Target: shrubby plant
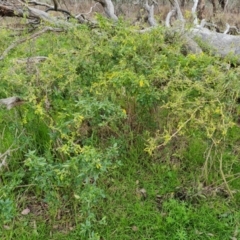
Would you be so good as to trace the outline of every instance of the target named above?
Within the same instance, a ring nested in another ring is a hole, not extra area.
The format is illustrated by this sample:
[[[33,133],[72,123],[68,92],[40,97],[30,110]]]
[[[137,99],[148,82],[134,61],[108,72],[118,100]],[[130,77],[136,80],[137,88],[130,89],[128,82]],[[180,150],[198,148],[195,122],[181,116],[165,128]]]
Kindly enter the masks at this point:
[[[15,49],[1,65],[1,80],[0,97],[17,95],[26,100],[26,104],[10,111],[0,110],[0,127],[4,132],[0,151],[4,151],[13,143],[18,149],[8,157],[8,167],[1,170],[0,205],[4,205],[1,211],[1,219],[5,222],[10,222],[13,218],[18,216],[12,202],[17,201],[16,208],[23,207],[18,201],[20,192],[25,194],[26,204],[31,205],[31,197],[36,196],[39,202],[45,202],[48,206],[53,224],[58,212],[70,211],[73,223],[80,227],[80,239],[100,239],[94,229],[96,224],[105,224],[105,216],[97,217],[94,210],[99,199],[105,197],[103,190],[98,185],[98,180],[107,172],[119,166],[122,158],[127,154],[126,142],[134,135],[139,136],[146,144],[145,151],[149,153],[154,161],[158,158],[165,158],[163,148],[167,150],[170,157],[174,156],[187,165],[194,161],[192,149],[198,149],[197,144],[201,145],[198,152],[198,166],[202,169],[197,177],[199,181],[212,182],[219,180],[219,175],[231,194],[230,187],[226,181],[225,172],[233,174],[232,165],[236,163],[235,151],[231,150],[239,139],[235,133],[239,131],[236,122],[239,112],[237,101],[239,94],[239,68],[227,69],[228,63],[205,54],[197,55],[192,54],[184,55],[180,36],[174,36],[174,39],[165,39],[165,29],[160,27],[141,35],[121,20],[113,26],[108,20],[98,16],[99,28],[91,30],[86,26],[78,26],[65,33],[48,33]],[[15,60],[37,55],[47,56],[47,61],[38,64],[20,63]],[[183,205],[183,216],[188,216]],[[4,38],[8,38],[8,32],[4,32]]]

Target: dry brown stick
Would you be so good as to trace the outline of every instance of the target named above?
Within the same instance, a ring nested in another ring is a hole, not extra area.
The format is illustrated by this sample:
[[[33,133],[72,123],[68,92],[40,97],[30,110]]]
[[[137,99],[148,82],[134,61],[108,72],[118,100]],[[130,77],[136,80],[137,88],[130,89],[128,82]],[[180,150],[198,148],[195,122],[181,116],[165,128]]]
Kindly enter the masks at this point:
[[[3,60],[11,50],[20,44],[27,41],[35,38],[39,36],[44,33],[49,31],[60,32],[64,31],[63,29],[57,28],[47,27],[43,29],[42,30],[35,33],[28,37],[20,39],[14,42],[6,49],[5,50],[2,54],[0,58],[0,60]]]

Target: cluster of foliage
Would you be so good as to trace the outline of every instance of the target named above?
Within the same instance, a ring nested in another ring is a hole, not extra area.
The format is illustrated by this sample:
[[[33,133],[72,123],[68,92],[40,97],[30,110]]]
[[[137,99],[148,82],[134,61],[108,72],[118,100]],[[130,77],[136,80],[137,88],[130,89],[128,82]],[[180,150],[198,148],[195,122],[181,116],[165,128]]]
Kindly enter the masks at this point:
[[[0,98],[18,95],[27,102],[23,105],[10,111],[0,108],[1,153],[8,151],[4,159],[8,164],[0,168],[0,220],[6,226],[10,225],[14,226],[13,219],[21,221],[20,209],[29,208],[33,215],[33,219],[38,219],[39,211],[41,216],[49,221],[51,227],[61,220],[65,224],[69,221],[70,228],[77,227],[77,237],[84,239],[100,239],[95,229],[106,222],[105,216],[95,212],[98,201],[106,196],[99,182],[104,186],[104,176],[119,169],[134,147],[142,156],[142,168],[145,160],[155,164],[165,164],[174,168],[185,169],[194,176],[195,181],[205,185],[223,182],[229,196],[233,196],[232,186],[240,186],[237,182],[239,168],[239,129],[237,125],[239,110],[238,102],[240,87],[239,79],[240,71],[234,65],[206,54],[197,55],[185,54],[181,37],[177,35],[167,38],[166,30],[160,27],[141,35],[121,20],[114,25],[105,19],[98,17],[99,28],[91,29],[84,25],[77,26],[64,33],[46,33],[37,39],[24,43],[10,53],[4,61],[0,62],[1,78]],[[165,212],[173,206],[189,218],[185,204],[177,206],[175,200],[169,200],[163,206]],[[8,31],[1,29],[0,52],[7,48],[7,43],[13,40]],[[33,56],[47,56],[47,60],[37,65],[28,61],[19,61],[20,57],[26,59]],[[179,221],[169,214],[167,219],[170,228],[174,221]],[[239,192],[235,192],[234,198],[239,199]]]

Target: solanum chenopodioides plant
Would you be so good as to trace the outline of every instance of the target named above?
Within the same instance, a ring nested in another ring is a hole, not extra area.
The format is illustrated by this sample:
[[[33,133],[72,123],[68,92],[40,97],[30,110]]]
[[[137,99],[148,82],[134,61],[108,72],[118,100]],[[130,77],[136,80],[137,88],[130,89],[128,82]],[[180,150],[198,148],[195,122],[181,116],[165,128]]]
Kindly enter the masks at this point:
[[[189,56],[184,58],[180,55],[179,60],[179,65],[173,70],[172,79],[163,89],[164,95],[164,101],[159,108],[158,112],[162,127],[156,132],[155,137],[149,139],[146,149],[150,154],[157,153],[160,148],[167,146],[171,146],[172,141],[180,147],[183,144],[177,144],[178,141],[185,142],[185,148],[192,138],[201,136],[200,141],[205,141],[207,148],[202,152],[204,179],[207,181],[210,175],[209,169],[209,165],[217,171],[223,173],[219,168],[219,160],[222,166],[222,156],[227,155],[223,153],[228,151],[230,139],[229,134],[236,125],[235,119],[236,117],[237,99],[240,87],[236,77],[240,74],[235,71],[226,72],[224,64],[219,63],[214,66],[210,57],[203,54],[197,57]],[[225,168],[229,171],[227,162],[220,168]],[[202,69],[200,74],[198,66]],[[205,65],[204,69],[201,65]],[[227,153],[233,155],[235,153]]]

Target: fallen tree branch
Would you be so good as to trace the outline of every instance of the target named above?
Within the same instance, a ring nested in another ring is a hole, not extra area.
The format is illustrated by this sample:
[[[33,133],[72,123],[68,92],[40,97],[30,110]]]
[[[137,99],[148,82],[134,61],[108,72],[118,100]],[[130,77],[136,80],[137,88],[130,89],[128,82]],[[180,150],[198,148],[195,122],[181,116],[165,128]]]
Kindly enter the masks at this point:
[[[114,6],[111,0],[95,0],[95,1],[100,3],[104,9],[105,12],[108,17],[113,20],[116,21],[118,20],[118,18],[115,14]]]
[[[240,32],[236,26],[230,26],[227,22],[226,27],[226,29],[223,34],[229,34],[231,32],[235,32],[238,36],[240,33]]]
[[[175,15],[177,10],[175,9],[177,8],[175,8],[171,10],[167,15],[165,22],[165,26],[169,28],[171,27],[171,23],[169,22],[171,22],[171,18]]]
[[[217,56],[223,57],[227,56],[229,54],[234,54],[239,60],[239,64],[240,62],[240,37],[221,33],[213,32],[205,28],[202,28],[198,29],[196,28],[191,30],[193,36],[200,38],[203,42],[207,43],[211,48],[214,54],[219,55]]]
[[[13,96],[15,97],[4,98],[6,99],[0,99],[0,105],[5,105],[8,110],[9,110],[14,107],[20,105],[21,105],[26,101],[19,99],[21,98],[17,97]]]
[[[178,0],[175,0],[175,5],[178,17],[178,18],[182,24],[182,28],[183,26],[184,28],[185,20],[181,11],[180,6]]]
[[[24,0],[21,1],[27,4],[31,4],[37,6],[44,6],[50,8],[54,7],[50,5],[49,4],[35,1],[27,1],[27,2]]]
[[[192,40],[192,41],[196,41],[193,39],[196,37],[201,40],[205,43],[207,43],[212,50],[213,54],[214,54],[221,57],[225,57],[230,54],[232,54],[237,57],[239,64],[240,62],[240,37],[238,36],[234,36],[226,34],[214,32],[208,29],[201,26],[205,23],[203,21],[201,25],[196,24],[199,23],[195,14],[196,9],[198,2],[198,0],[194,0],[194,6],[192,10],[193,17],[195,18],[195,27],[191,29],[190,30],[190,34],[191,35],[187,34]],[[175,0],[175,8],[177,9],[178,15],[178,19],[182,22],[184,22],[183,16],[177,0]]]
[[[0,16],[16,17],[23,17],[24,14],[23,9],[17,7],[13,5],[7,4],[9,5],[4,4],[0,4]]]
[[[198,5],[198,0],[193,0],[194,2],[194,4],[192,8],[192,13],[194,20],[194,25],[197,26],[198,24],[198,20],[196,12]]]
[[[50,31],[57,32],[61,32],[65,30],[58,28],[47,27],[43,29],[42,30],[35,33],[28,37],[20,39],[11,44],[2,54],[0,58],[0,61],[4,59],[11,50],[20,44],[27,41],[35,38],[41,35],[46,32]]]
[[[72,24],[68,22],[60,20],[56,18],[51,16],[46,12],[36,8],[30,7],[26,3],[19,0],[18,0],[21,4],[19,5],[11,3],[1,4],[1,1],[0,4],[0,16],[16,17],[20,17],[29,19],[34,20],[42,20],[51,24],[59,26],[60,25],[63,27],[71,27]],[[72,17],[74,17],[68,11],[62,10],[60,11],[68,14]]]
[[[167,15],[165,22],[165,26],[169,28],[171,27],[171,18],[176,15],[177,15],[177,18],[180,22],[180,26],[181,30],[184,30],[185,20],[183,17],[178,1],[179,0],[174,0],[174,7]],[[172,5],[172,2],[171,3]],[[179,25],[178,26],[179,28]]]
[[[230,29],[230,26],[227,22],[226,27],[226,29],[223,34],[228,34],[228,33]]]
[[[43,11],[38,9],[26,6],[28,8],[29,12],[29,16],[40,19],[46,22],[48,22],[55,25],[58,24],[58,25],[62,23],[61,21],[56,19],[56,18],[50,16],[50,15]],[[63,24],[67,24],[66,22]]]
[[[149,23],[151,27],[153,27],[157,26],[157,23],[154,17],[154,4],[153,4],[150,6],[149,7],[148,0],[146,0],[146,4],[145,2],[144,7],[145,8],[148,14],[148,23]]]

